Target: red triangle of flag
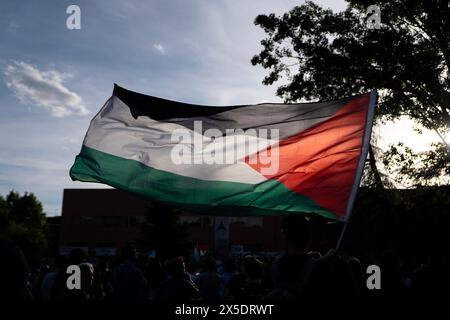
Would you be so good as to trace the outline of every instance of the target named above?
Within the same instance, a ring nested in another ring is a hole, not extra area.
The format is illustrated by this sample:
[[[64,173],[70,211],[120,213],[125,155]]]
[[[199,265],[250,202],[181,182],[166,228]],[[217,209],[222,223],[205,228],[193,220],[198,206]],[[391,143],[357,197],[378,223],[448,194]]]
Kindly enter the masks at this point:
[[[263,176],[269,179],[276,179],[293,191],[309,197],[320,206],[333,212],[339,217],[345,216],[347,205],[353,185],[363,142],[369,99],[369,93],[352,100],[330,118],[306,130],[279,142],[279,168],[277,173]],[[257,161],[248,161],[252,156],[246,157],[245,162],[254,169],[260,172],[265,165],[260,161],[259,152],[256,157]],[[270,156],[270,149],[264,151]]]

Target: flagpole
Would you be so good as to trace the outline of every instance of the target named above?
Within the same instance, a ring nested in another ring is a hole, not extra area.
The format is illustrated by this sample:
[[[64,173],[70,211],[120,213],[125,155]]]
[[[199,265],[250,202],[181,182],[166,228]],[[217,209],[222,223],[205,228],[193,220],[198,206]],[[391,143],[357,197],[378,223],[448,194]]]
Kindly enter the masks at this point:
[[[343,227],[339,238],[335,249],[337,250],[339,249],[344,235],[348,224],[349,219],[348,221],[348,218],[345,222]]]
[[[371,132],[373,119],[375,111],[375,107],[377,99],[377,90],[371,90],[369,97],[369,102],[368,109],[366,117],[366,124],[361,151],[356,174],[351,194],[349,200],[347,204],[347,214],[345,218],[345,222],[336,246],[336,251],[340,248],[351,214],[353,210],[353,207],[359,187],[364,167],[368,152],[371,136]]]

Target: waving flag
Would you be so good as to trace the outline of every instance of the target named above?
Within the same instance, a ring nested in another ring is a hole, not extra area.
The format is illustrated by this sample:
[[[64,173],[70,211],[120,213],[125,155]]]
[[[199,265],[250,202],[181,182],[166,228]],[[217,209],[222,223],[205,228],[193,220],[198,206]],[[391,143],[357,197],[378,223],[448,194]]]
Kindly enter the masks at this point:
[[[80,153],[70,171],[70,175],[73,180],[102,183],[152,199],[180,207],[217,215],[276,215],[290,213],[313,213],[334,219],[345,220],[351,210],[359,185],[369,144],[376,97],[376,92],[328,102],[288,104],[266,103],[262,104],[219,107],[194,105],[157,98],[130,91],[115,85],[113,94],[91,122]]]

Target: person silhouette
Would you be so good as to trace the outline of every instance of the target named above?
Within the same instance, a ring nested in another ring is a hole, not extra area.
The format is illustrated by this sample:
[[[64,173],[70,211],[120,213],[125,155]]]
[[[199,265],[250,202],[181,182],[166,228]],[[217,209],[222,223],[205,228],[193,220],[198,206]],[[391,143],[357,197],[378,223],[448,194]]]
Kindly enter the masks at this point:
[[[311,272],[314,259],[307,254],[311,240],[309,220],[303,215],[289,215],[284,218],[282,222],[282,232],[286,240],[286,252],[281,256],[272,260],[271,270],[273,289],[266,297],[266,299],[288,301],[297,300],[300,296]]]

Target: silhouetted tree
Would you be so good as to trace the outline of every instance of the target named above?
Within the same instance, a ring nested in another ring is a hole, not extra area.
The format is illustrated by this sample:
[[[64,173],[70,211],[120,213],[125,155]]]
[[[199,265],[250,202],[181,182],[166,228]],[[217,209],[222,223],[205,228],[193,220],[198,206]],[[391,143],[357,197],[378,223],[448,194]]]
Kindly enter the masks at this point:
[[[264,85],[272,85],[283,77],[288,80],[277,89],[277,94],[288,102],[301,100],[328,99],[362,93],[372,89],[379,89],[380,96],[377,111],[378,119],[393,119],[405,114],[424,127],[435,131],[442,141],[433,145],[428,151],[417,154],[401,146],[394,147],[384,156],[384,162],[390,172],[395,172],[400,166],[399,179],[404,181],[404,177],[416,184],[447,183],[450,173],[450,148],[444,137],[450,130],[450,12],[447,0],[400,0],[376,1],[381,10],[381,25],[379,29],[367,27],[367,8],[374,3],[369,0],[348,0],[349,7],[344,11],[337,13],[308,1],[280,16],[273,14],[257,16],[254,23],[262,28],[268,36],[261,42],[263,49],[251,59],[252,65],[260,65],[271,72],[263,80]],[[376,169],[373,161],[371,169]]]
[[[0,237],[6,239],[14,241],[23,251],[29,263],[32,265],[38,264],[46,249],[47,245],[47,241],[45,236],[46,220],[42,205],[37,199],[33,193],[25,193],[23,196],[16,192],[12,191],[5,198],[0,195]]]

